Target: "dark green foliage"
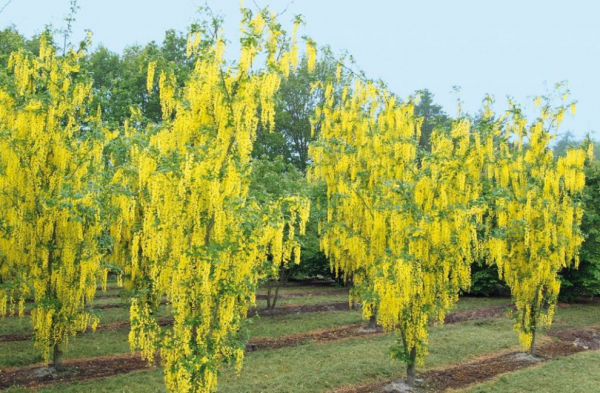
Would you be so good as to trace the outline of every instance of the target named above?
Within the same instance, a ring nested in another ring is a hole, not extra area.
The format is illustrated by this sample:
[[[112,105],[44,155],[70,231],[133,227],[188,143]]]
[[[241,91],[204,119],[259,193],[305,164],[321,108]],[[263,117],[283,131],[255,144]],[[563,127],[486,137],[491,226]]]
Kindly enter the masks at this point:
[[[172,30],[168,30],[161,46],[152,41],[144,47],[137,45],[126,47],[122,55],[114,53],[101,45],[87,57],[85,67],[93,75],[96,102],[102,109],[103,120],[110,125],[117,126],[130,117],[132,107],[140,108],[144,120],[159,123],[162,119],[157,81],[161,71],[167,71],[174,74],[177,80],[181,84],[188,78],[193,67],[193,60],[186,55],[186,46],[187,40],[183,34]],[[147,78],[148,64],[152,61],[156,61],[157,65],[154,88],[151,92],[147,91]]]
[[[318,208],[318,199],[326,197],[324,188],[309,188],[305,176],[293,165],[285,162],[281,156],[271,159],[264,157],[254,160],[252,166],[252,179],[250,187],[250,194],[258,203],[263,203],[283,197],[297,195],[311,198],[311,215],[306,228],[306,234],[299,239],[301,243],[301,265],[290,264],[284,272],[285,279],[297,276],[303,277],[330,276],[329,263],[320,249],[318,230],[318,216],[324,212]]]
[[[580,264],[578,269],[570,268],[566,269],[561,272],[561,278],[562,284],[560,296],[563,300],[573,300],[581,296],[591,297],[600,295],[600,175],[600,163],[596,158],[591,162],[586,164],[585,170],[586,176],[586,185],[583,192],[584,214],[581,227],[586,239],[582,246],[580,253]]]
[[[492,296],[496,296],[510,294],[510,290],[503,280],[499,279],[498,274],[497,266],[476,262],[471,267],[471,287],[468,293],[469,295],[478,296],[483,296],[487,297]]]
[[[11,53],[17,51],[22,48],[35,55],[39,54],[40,36],[36,35],[30,39],[26,38],[18,32],[14,26],[10,26],[0,31],[0,69],[6,69]]]
[[[309,196],[311,200],[311,211],[309,220],[306,229],[306,234],[302,237],[301,264],[292,268],[292,276],[301,277],[329,277],[333,278],[333,273],[331,271],[329,261],[321,250],[320,245],[320,236],[318,232],[318,223],[322,221],[322,217],[327,211],[321,206],[326,198],[326,188],[323,186],[314,186],[309,189]]]
[[[427,89],[423,89],[415,92],[420,95],[420,101],[415,107],[415,116],[423,118],[423,123],[421,127],[421,134],[419,142],[420,147],[429,148],[429,140],[432,133],[435,128],[450,128],[452,120],[443,110],[441,106],[433,102],[434,95]]]
[[[280,156],[286,163],[294,165],[297,169],[304,173],[309,164],[308,153],[308,144],[319,132],[318,123],[315,127],[315,136],[311,135],[311,120],[317,107],[320,103],[322,98],[322,90],[317,87],[313,89],[314,84],[318,82],[324,83],[335,75],[335,67],[331,61],[319,60],[313,72],[308,72],[307,59],[303,58],[300,62],[298,68],[282,81],[280,88],[276,95],[275,131],[271,132],[263,127],[259,127],[253,153],[253,157],[266,157],[270,160]]]

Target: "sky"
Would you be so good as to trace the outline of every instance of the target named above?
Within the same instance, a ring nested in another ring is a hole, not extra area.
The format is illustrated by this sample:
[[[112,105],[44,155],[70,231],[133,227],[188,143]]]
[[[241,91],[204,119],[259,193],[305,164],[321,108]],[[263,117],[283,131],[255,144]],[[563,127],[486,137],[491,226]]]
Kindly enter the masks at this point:
[[[534,96],[550,93],[557,82],[568,80],[572,99],[577,101],[577,113],[567,118],[558,132],[571,131],[578,138],[590,133],[600,139],[600,1],[596,0],[369,0],[246,0],[244,5],[251,8],[267,6],[277,12],[285,11],[279,19],[290,27],[294,15],[303,14],[306,25],[302,33],[310,36],[320,45],[328,45],[336,52],[348,51],[368,77],[385,81],[390,89],[401,96],[407,96],[419,89],[429,89],[448,114],[456,115],[457,97],[452,87],[460,87],[463,112],[476,113],[486,93],[495,96],[497,111],[506,109],[507,95],[531,109]],[[167,29],[185,30],[188,25],[198,18],[197,8],[205,3],[225,18],[225,33],[232,42],[238,39],[239,0],[78,0],[79,8],[73,28],[75,42],[83,37],[85,29],[93,31],[95,44],[101,43],[117,53],[129,45],[162,40]],[[65,27],[64,19],[69,10],[69,0],[0,0],[0,29],[14,24],[20,32],[28,36],[40,32],[48,23],[56,28]]]

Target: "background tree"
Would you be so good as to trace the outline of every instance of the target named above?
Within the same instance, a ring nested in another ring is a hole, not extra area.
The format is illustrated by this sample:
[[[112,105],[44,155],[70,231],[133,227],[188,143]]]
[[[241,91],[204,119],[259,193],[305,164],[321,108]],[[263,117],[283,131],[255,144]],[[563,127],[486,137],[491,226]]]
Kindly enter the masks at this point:
[[[90,72],[94,79],[95,101],[101,107],[104,121],[115,126],[122,125],[125,120],[130,118],[130,107],[140,108],[144,120],[159,123],[162,118],[157,82],[152,84],[152,88],[149,92],[147,88],[148,65],[153,62],[157,64],[158,70],[169,70],[176,78],[179,88],[187,80],[194,64],[186,54],[187,39],[182,33],[172,30],[168,30],[161,45],[151,42],[144,46],[135,45],[126,47],[122,55],[114,53],[102,46],[90,53],[86,59],[84,67]]]
[[[600,164],[595,153],[592,160],[586,160],[584,168],[585,174],[585,185],[582,195],[583,208],[584,212],[580,229],[585,238],[580,251],[580,260],[578,268],[570,267],[563,269],[560,273],[561,289],[560,296],[563,300],[572,301],[582,296],[591,297],[600,295],[600,242],[598,230],[600,226],[599,198],[600,194]],[[554,149],[555,154],[560,157],[566,155],[569,148],[585,147],[589,140],[583,142],[574,140],[569,132],[556,142]],[[594,143],[594,151],[599,144]]]
[[[419,140],[419,145],[425,148],[430,147],[430,139],[434,129],[442,127],[448,129],[452,127],[452,121],[443,110],[441,106],[433,102],[434,96],[427,88],[416,92],[418,99],[418,101],[415,106],[415,116],[419,117],[422,121],[421,128],[421,132]]]
[[[40,54],[39,53],[40,37],[38,36],[28,39],[19,33],[16,28],[16,27],[12,26],[0,31],[0,67],[3,71],[7,68],[10,57],[13,52],[17,52],[21,50],[24,50],[36,55]],[[47,39],[51,40],[50,35]]]
[[[24,298],[33,298],[32,315],[35,342],[46,362],[53,350],[53,362],[56,367],[61,366],[61,351],[67,344],[68,338],[90,326],[94,329],[98,323],[98,318],[84,307],[94,298],[98,281],[106,281],[106,271],[99,265],[102,254],[100,243],[102,232],[100,195],[101,191],[102,150],[108,135],[95,111],[90,115],[89,107],[93,99],[91,82],[81,70],[80,62],[84,52],[70,52],[63,57],[57,57],[49,36],[41,35],[39,56],[35,57],[22,50],[11,55],[5,81],[0,87],[0,199],[2,218],[2,236],[0,240],[0,315],[7,314],[7,302],[12,304],[10,312],[14,312],[14,299],[20,299],[19,314],[23,314]]]
[[[310,160],[308,153],[309,143],[319,136],[319,123],[312,123],[316,108],[322,104],[324,91],[323,87],[335,78],[338,67],[329,50],[325,48],[323,54],[315,62],[314,69],[309,70],[309,61],[307,54],[302,57],[296,69],[290,71],[289,75],[282,79],[280,88],[275,95],[275,125],[273,131],[259,125],[252,155],[263,162],[268,161],[277,162],[281,159],[287,165],[292,165],[302,174],[306,173]],[[318,199],[325,197],[324,187],[310,187],[307,191],[310,198],[312,211],[305,235],[300,237],[301,249],[301,263],[288,266],[285,271],[287,278],[295,276],[316,277],[331,277],[329,261],[320,249],[320,236],[317,231],[320,213]],[[341,78],[348,78],[348,74],[339,69]],[[306,181],[298,183],[300,189],[306,188]],[[271,169],[282,168],[278,163]],[[286,169],[282,176],[292,172]]]
[[[308,148],[310,141],[318,136],[318,123],[315,130],[311,125],[311,120],[318,105],[322,104],[323,92],[320,87],[335,76],[335,66],[329,58],[323,57],[317,61],[313,69],[309,71],[307,55],[301,59],[298,67],[282,80],[280,88],[276,94],[275,113],[275,127],[274,132],[259,126],[256,144],[253,154],[255,157],[266,156],[272,159],[278,156],[282,157],[286,163],[292,164],[304,174],[309,163]]]

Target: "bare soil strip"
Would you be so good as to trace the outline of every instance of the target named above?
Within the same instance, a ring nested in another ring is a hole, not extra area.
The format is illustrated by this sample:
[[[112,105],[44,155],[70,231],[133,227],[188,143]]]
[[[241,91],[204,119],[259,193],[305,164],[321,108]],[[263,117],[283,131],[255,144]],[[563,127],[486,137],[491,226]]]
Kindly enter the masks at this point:
[[[112,356],[66,360],[64,363],[64,369],[58,370],[39,364],[23,367],[6,369],[0,372],[0,390],[16,386],[33,388],[33,387],[63,383],[70,383],[72,382],[111,376],[119,374],[126,374],[133,371],[149,368],[148,363],[140,358],[139,355],[126,354]]]
[[[301,312],[312,312],[311,307],[315,307],[318,309],[312,311],[331,311],[331,307],[336,310],[341,310],[345,307],[340,305],[344,304],[347,311],[348,307],[348,301],[342,302],[312,306],[308,305],[299,306],[295,305],[281,306],[278,307],[270,313],[264,308],[263,308],[249,312],[249,316],[253,316],[257,313],[274,315]],[[314,291],[312,292],[295,292],[284,294],[280,294],[278,298],[286,298],[305,297],[343,294],[348,292],[322,291]],[[117,303],[94,305],[90,308],[98,310],[118,308],[123,308],[129,305],[125,300],[121,302]],[[104,295],[96,296],[96,299],[109,298],[121,298],[120,294],[108,294]],[[5,317],[17,317],[18,313],[5,315]],[[257,295],[257,299],[266,299],[266,295]],[[31,310],[24,310],[24,315],[31,315]],[[164,300],[159,304],[164,305],[168,304],[168,302]],[[0,343],[2,340],[0,337]]]
[[[97,305],[91,304],[91,307],[86,307],[86,309],[101,310],[108,309],[121,308],[125,308],[129,306],[129,304],[125,301],[123,301],[118,303],[104,304],[95,304]],[[24,310],[23,315],[27,316],[31,314],[31,310],[27,309],[28,310]],[[13,313],[15,314],[9,314],[4,317],[19,317],[18,313]],[[160,305],[165,305],[169,303],[166,301],[161,301]]]
[[[277,315],[312,312],[333,311],[344,311],[350,309],[348,301],[338,302],[325,304],[309,305],[292,305],[280,306],[271,311],[264,308],[249,311],[248,314],[249,317],[257,315]]]
[[[444,368],[425,371],[419,374],[419,378],[423,379],[424,384],[419,391],[442,392],[452,389],[461,389],[490,380],[502,374],[508,373],[527,368],[555,358],[559,356],[569,356],[583,351],[600,349],[600,329],[584,329],[580,330],[567,330],[548,334],[555,340],[541,346],[537,352],[537,358],[533,358],[521,352],[511,352]],[[380,381],[374,383],[343,387],[332,392],[338,393],[365,393],[382,392],[395,381]]]

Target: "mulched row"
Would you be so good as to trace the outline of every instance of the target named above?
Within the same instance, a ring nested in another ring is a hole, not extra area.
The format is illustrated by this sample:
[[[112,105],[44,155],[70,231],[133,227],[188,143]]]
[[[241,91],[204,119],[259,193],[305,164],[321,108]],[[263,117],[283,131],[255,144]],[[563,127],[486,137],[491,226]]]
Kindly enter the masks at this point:
[[[104,377],[108,377],[119,374],[126,374],[138,370],[150,368],[148,363],[140,358],[138,354],[123,354],[120,355],[90,358],[66,360],[64,363],[64,369],[58,370],[38,365],[7,369],[0,372],[0,390],[16,386],[34,388],[32,387],[51,385],[62,383],[69,383]]]
[[[318,311],[330,311],[349,310],[348,301],[341,302],[319,305],[293,305],[279,306],[270,312],[266,308],[262,308],[255,310],[251,310],[248,315],[253,316],[257,314],[264,314],[275,315],[293,313],[298,313]],[[331,295],[331,292],[298,292],[278,296],[282,298],[305,297],[327,295]],[[101,310],[119,308],[126,308],[129,304],[125,301],[122,302],[96,305],[92,305],[91,309],[97,310]],[[104,296],[104,298],[119,298],[121,295],[109,295]],[[31,310],[24,310],[23,315],[27,316],[31,314]],[[7,317],[18,317],[18,313],[5,315]],[[164,300],[159,304],[164,305],[168,304],[168,302]]]

